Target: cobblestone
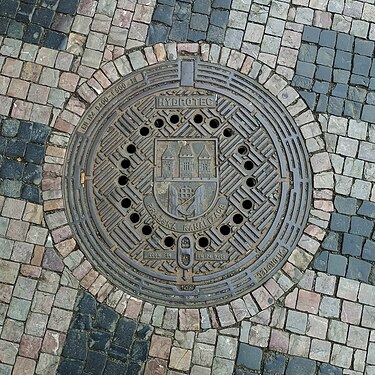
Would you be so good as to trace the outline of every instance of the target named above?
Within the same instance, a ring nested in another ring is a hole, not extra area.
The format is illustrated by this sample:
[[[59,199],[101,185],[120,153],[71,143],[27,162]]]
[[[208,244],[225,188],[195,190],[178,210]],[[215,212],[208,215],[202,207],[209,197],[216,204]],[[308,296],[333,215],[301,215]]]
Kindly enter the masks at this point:
[[[181,0],[139,1],[38,1],[0,0],[0,114],[0,194],[6,198],[0,199],[0,323],[2,327],[0,345],[0,373],[98,373],[193,374],[273,374],[277,372],[289,374],[371,374],[374,370],[373,339],[369,332],[375,325],[371,285],[374,281],[375,237],[373,223],[375,217],[374,122],[374,5],[370,2],[295,0],[291,3],[278,1],[217,0],[186,2]],[[301,246],[279,272],[259,290],[230,304],[208,309],[182,310],[144,303],[115,288],[84,259],[67,226],[65,216],[56,212],[64,207],[61,190],[64,157],[69,137],[85,110],[85,104],[78,99],[83,96],[88,103],[120,77],[149,63],[176,58],[178,54],[199,54],[208,61],[225,63],[257,80],[287,106],[307,140],[315,186],[313,207]],[[95,297],[81,291],[75,302],[79,280]],[[152,44],[167,41],[201,42],[197,44]],[[304,115],[305,103],[321,116]],[[142,49],[145,44],[149,46],[145,55]],[[241,337],[235,324],[241,325]]]
[[[188,41],[206,40],[217,43],[224,42],[225,32],[228,22],[230,27],[245,27],[247,14],[242,11],[244,7],[237,7],[240,11],[235,10],[231,12],[231,19],[229,19],[229,12],[225,9],[229,9],[231,0],[226,3],[221,4],[213,2],[211,12],[211,6],[212,0],[204,3],[195,1],[193,7],[179,0],[169,3],[165,3],[161,1],[157,5],[153,14],[152,19],[146,41],[146,45],[152,45],[156,43],[163,42],[170,40],[183,42]],[[237,34],[230,32],[227,38],[227,44],[233,44],[234,40],[231,41]]]

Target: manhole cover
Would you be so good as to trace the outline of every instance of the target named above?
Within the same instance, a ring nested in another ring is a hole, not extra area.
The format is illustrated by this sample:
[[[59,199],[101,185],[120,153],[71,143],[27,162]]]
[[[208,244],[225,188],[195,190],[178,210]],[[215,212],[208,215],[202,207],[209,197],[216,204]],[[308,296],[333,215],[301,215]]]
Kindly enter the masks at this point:
[[[279,102],[269,96],[259,84],[233,70],[201,61],[183,60],[151,66],[132,74],[110,88],[93,104],[71,139],[65,171],[64,194],[69,220],[81,249],[89,259],[107,278],[130,294],[152,302],[176,306],[202,306],[219,304],[245,294],[263,283],[279,269],[296,245],[305,226],[310,205],[310,174],[304,142],[294,121]]]

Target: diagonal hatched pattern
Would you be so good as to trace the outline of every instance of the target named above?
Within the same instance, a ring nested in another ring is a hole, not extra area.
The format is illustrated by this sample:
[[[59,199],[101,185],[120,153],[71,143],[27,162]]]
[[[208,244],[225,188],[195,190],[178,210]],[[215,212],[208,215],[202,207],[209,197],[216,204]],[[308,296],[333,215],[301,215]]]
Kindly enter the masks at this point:
[[[310,198],[310,173],[303,142],[296,126],[283,107],[254,82],[232,70],[207,63],[183,61],[155,65],[142,70],[144,81],[116,95],[117,106],[110,105],[98,114],[87,131],[80,133],[79,128],[70,147],[70,155],[65,174],[65,198],[75,206],[77,212],[68,212],[70,222],[86,255],[118,285],[130,293],[144,299],[170,305],[211,305],[244,294],[269,278],[282,264],[299,239],[306,222]],[[216,140],[218,149],[212,162],[218,173],[220,181],[212,205],[208,206],[202,217],[178,219],[172,217],[155,199],[160,190],[168,202],[172,197],[162,192],[168,186],[154,182],[154,175],[158,169],[156,139],[172,140],[176,142],[194,144],[192,140]],[[180,239],[188,234],[192,248],[189,266],[183,269],[180,257]],[[194,105],[178,104],[181,100],[190,103],[203,98],[214,98],[213,104]],[[193,66],[193,87],[183,87],[189,80],[189,70],[184,71],[184,65]],[[90,177],[83,188],[79,183],[80,170]],[[157,97],[171,98],[167,105],[157,106]],[[276,266],[268,267],[273,259],[278,259]],[[216,213],[220,201],[221,213]],[[123,105],[130,99],[131,105]]]

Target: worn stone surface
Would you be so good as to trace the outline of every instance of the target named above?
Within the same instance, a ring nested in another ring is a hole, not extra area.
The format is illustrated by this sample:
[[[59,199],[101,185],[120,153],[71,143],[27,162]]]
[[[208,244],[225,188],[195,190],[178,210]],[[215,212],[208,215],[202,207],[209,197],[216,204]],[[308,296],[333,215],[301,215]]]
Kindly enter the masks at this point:
[[[0,374],[67,374],[110,373],[163,375],[192,374],[288,374],[351,375],[375,373],[375,350],[372,330],[375,326],[373,289],[375,252],[374,220],[375,216],[375,129],[374,6],[373,1],[323,0],[266,1],[232,0],[189,1],[176,0],[140,1],[46,0],[0,1],[0,101],[0,181]],[[200,52],[204,60],[228,65],[258,80],[290,110],[307,140],[315,186],[313,208],[305,234],[312,242],[301,241],[301,247],[261,292],[246,296],[225,307],[178,311],[172,307],[152,306],[127,295],[115,288],[83,259],[63,215],[54,213],[63,207],[61,188],[64,156],[69,137],[85,109],[85,104],[78,99],[77,89],[84,81],[87,85],[79,91],[88,103],[118,78],[145,64]],[[267,308],[269,295],[273,304],[284,291],[287,296],[277,302],[277,308]],[[77,292],[79,282],[97,297]],[[154,42],[183,41],[183,45],[161,44],[154,48]],[[306,105],[314,110],[314,116],[303,113]],[[120,56],[134,48],[130,59]],[[149,45],[146,56],[140,51],[145,44]]]

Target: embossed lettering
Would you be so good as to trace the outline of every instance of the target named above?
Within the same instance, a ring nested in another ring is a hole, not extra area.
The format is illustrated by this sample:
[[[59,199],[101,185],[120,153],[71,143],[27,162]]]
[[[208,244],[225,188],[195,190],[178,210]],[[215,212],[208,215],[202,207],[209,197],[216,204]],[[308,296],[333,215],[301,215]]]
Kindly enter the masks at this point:
[[[279,264],[282,259],[286,254],[287,250],[283,248],[281,248],[275,256],[275,257],[270,260],[263,268],[256,273],[255,277],[257,281],[258,281],[264,277]]]
[[[161,96],[156,97],[155,102],[155,108],[166,108],[170,109],[177,108],[214,108],[216,105],[216,99],[215,95],[208,95],[186,96]]]

